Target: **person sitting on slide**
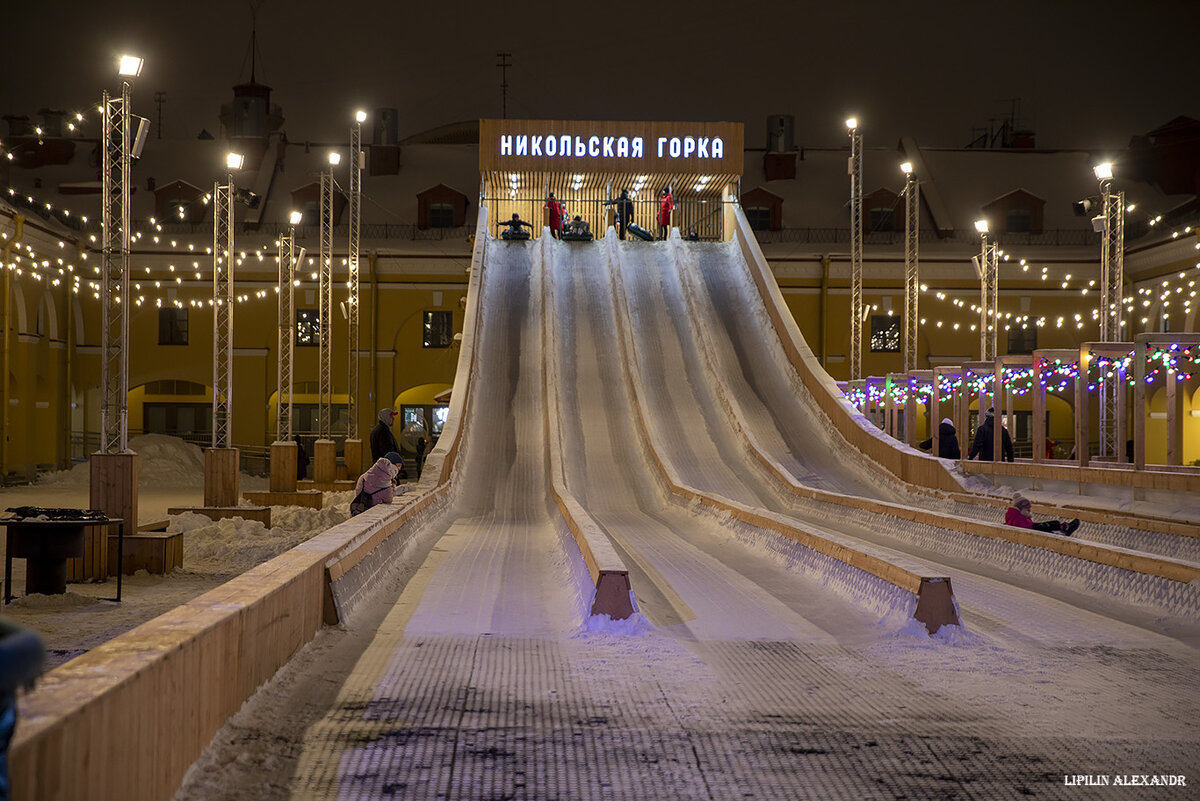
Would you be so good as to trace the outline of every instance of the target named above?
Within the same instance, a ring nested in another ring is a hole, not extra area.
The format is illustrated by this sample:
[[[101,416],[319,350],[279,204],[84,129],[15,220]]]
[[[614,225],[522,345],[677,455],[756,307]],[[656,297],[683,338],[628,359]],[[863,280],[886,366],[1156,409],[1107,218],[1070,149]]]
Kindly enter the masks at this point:
[[[1040,522],[1033,522],[1030,511],[1031,507],[1030,501],[1019,493],[1014,493],[1012,505],[1006,512],[1005,519],[1006,525],[1034,530],[1047,533],[1057,533],[1070,537],[1080,524],[1080,520],[1076,518],[1070,521],[1051,520]]]
[[[501,233],[502,238],[508,239],[515,238],[528,238],[528,233],[523,236],[522,226],[526,226],[532,229],[534,225],[520,219],[518,213],[513,213],[511,220],[499,224],[506,227]]]

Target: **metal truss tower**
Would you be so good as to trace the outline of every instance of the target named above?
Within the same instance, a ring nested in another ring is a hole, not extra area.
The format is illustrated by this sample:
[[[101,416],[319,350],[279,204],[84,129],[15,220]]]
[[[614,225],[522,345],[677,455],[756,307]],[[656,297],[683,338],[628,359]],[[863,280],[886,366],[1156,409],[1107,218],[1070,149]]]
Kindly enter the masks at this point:
[[[305,250],[295,248],[295,228],[291,225],[286,236],[278,239],[278,260],[277,306],[278,310],[277,425],[276,442],[286,442],[292,439],[293,355],[295,330],[294,295],[295,277]]]
[[[903,366],[905,372],[917,369],[917,362],[919,278],[918,244],[919,236],[919,184],[910,164],[906,173],[905,195],[906,201],[905,278],[905,288]]]
[[[1122,311],[1125,200],[1123,192],[1113,190],[1111,177],[1100,179],[1101,197],[1104,221],[1101,260],[1101,274],[1102,294],[1099,312],[1100,324],[1100,339],[1105,342],[1118,342],[1123,340]],[[1124,388],[1117,374],[1101,383],[1101,398],[1099,413],[1100,457],[1116,457],[1120,452],[1116,431],[1119,411],[1118,397]]]
[[[851,181],[850,212],[851,274],[850,379],[856,380],[862,377],[863,298],[862,293],[863,251],[862,150],[862,140],[856,119],[851,118],[847,123],[850,139],[850,155],[848,169]]]
[[[319,341],[318,434],[320,439],[328,440],[332,437],[331,424],[332,389],[331,362],[332,295],[333,289],[332,260],[333,199],[334,183],[332,164],[329,169],[321,172],[320,203],[319,299]]]
[[[998,326],[996,312],[998,304],[998,255],[997,244],[989,239],[985,230],[981,234],[981,250],[979,270],[981,283],[980,318],[980,361],[993,362],[997,357]]]
[[[212,448],[231,448],[231,409],[233,369],[233,287],[235,260],[233,201],[235,194],[233,175],[229,173],[225,185],[215,182],[213,193],[213,331],[213,369]]]
[[[130,83],[123,80],[120,98],[113,97],[105,90],[102,101],[103,123],[101,150],[102,288],[101,292],[102,340],[101,382],[102,388],[100,453],[114,454],[126,451],[128,444],[127,408],[128,404],[129,269],[131,235],[130,202],[130,156],[131,144]]]
[[[351,132],[351,153],[349,199],[350,218],[349,222],[348,283],[348,307],[347,311],[349,348],[348,371],[348,405],[347,438],[353,440],[358,439],[357,403],[359,388],[359,261],[362,170],[361,127],[365,114],[359,113]]]

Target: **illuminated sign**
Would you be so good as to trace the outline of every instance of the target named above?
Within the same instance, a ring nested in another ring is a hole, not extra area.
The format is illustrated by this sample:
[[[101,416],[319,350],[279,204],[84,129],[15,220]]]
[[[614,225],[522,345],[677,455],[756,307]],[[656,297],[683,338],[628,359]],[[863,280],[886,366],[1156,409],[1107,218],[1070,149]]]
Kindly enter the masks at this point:
[[[719,122],[641,122],[485,119],[480,121],[480,167],[482,172],[541,171],[741,175],[743,163],[743,127],[741,123]]]
[[[511,156],[595,158],[644,158],[644,139],[640,136],[592,136],[508,134],[499,136],[498,146],[500,156]],[[722,159],[724,155],[724,141],[719,137],[689,136],[657,137],[657,158],[681,158]]]

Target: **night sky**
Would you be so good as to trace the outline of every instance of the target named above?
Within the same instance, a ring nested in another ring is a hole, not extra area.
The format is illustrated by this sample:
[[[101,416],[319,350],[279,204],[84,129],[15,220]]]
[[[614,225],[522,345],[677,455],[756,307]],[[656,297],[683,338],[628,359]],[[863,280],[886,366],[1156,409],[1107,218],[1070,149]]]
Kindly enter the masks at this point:
[[[668,13],[662,3],[317,2],[313,0],[262,0],[258,5],[258,80],[271,86],[291,140],[344,140],[354,107],[397,107],[401,138],[444,123],[501,115],[499,51],[511,52],[507,116],[521,118],[732,120],[746,122],[748,146],[764,145],[766,115],[794,114],[797,144],[811,147],[844,145],[844,117],[858,115],[867,146],[892,146],[904,134],[927,146],[963,147],[976,129],[1005,116],[1019,97],[1021,123],[1036,130],[1038,147],[1114,149],[1178,115],[1200,118],[1200,60],[1195,49],[1200,13],[1199,0],[1013,0],[1007,3],[957,2],[685,2]],[[35,116],[41,106],[74,109],[95,105],[105,84],[116,90],[115,55],[134,51],[148,59],[134,93],[134,111],[155,118],[154,93],[166,92],[163,119],[166,138],[194,138],[203,127],[217,134],[219,107],[250,74],[251,3],[246,0],[123,2],[37,0],[4,5],[3,46],[10,62],[0,88],[0,113]],[[543,12],[554,5],[564,12],[551,17]]]

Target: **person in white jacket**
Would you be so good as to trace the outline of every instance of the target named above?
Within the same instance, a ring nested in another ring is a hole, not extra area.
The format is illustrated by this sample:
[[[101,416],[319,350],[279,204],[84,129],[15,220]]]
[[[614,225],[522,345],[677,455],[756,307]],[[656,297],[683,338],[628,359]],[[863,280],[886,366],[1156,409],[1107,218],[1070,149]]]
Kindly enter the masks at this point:
[[[361,511],[379,504],[392,502],[394,496],[395,484],[403,458],[399,452],[391,451],[379,459],[365,472],[358,478],[355,488],[355,502],[362,498],[364,502]]]

